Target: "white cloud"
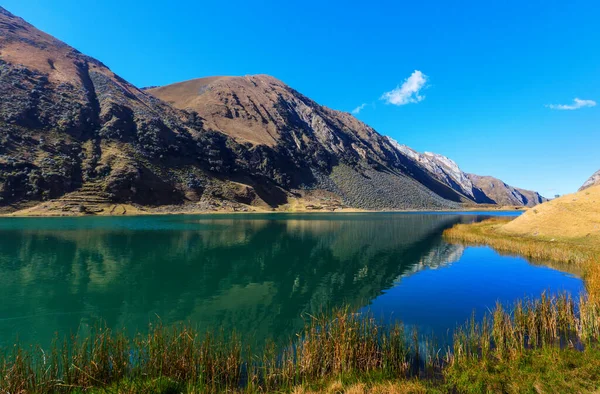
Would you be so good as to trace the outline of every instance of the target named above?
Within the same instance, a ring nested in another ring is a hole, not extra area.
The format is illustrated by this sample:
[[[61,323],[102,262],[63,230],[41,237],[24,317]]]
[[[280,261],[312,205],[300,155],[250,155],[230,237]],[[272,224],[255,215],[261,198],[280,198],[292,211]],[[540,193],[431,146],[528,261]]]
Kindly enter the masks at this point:
[[[421,89],[425,87],[429,77],[418,70],[415,70],[403,83],[403,84],[388,92],[384,93],[381,97],[386,103],[399,106],[411,103],[417,103],[424,100],[425,96],[420,94]]]
[[[550,104],[545,106],[552,109],[561,110],[574,110],[586,107],[593,107],[597,105],[597,103],[593,100],[584,100],[577,98],[575,98],[572,104]]]
[[[359,114],[367,105],[367,103],[364,103],[360,105],[359,106],[352,110],[352,114]]]

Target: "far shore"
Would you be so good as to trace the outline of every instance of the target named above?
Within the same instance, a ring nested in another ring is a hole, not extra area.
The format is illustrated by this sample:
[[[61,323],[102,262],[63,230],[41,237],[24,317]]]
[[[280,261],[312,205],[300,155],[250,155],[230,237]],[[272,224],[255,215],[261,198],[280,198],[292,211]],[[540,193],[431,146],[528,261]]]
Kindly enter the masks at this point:
[[[248,206],[241,206],[211,209],[198,209],[192,206],[180,205],[175,205],[152,207],[129,204],[106,204],[101,211],[89,212],[85,211],[79,212],[62,210],[60,206],[48,207],[43,203],[32,207],[7,213],[0,214],[0,218],[15,217],[27,218],[36,217],[107,217],[140,216],[184,215],[261,214],[279,214],[283,213],[292,214],[344,213],[407,213],[430,212],[447,213],[472,212],[514,212],[525,211],[529,207],[505,206],[494,207],[488,205],[480,207],[476,206],[467,206],[452,210],[452,209],[401,209],[370,210],[354,208],[334,208],[316,207],[312,208],[304,207],[295,207],[291,209],[282,208],[267,209],[262,207]]]

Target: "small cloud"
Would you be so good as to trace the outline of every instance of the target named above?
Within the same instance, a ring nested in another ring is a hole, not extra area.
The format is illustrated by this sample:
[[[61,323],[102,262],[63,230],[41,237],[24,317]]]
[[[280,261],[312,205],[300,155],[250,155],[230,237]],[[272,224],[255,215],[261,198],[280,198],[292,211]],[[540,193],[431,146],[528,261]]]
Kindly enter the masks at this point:
[[[399,106],[411,103],[417,103],[424,100],[425,96],[420,94],[420,92],[425,86],[428,80],[428,76],[424,74],[419,70],[415,70],[402,84],[391,91],[385,93],[381,96],[381,100],[384,100],[387,104],[391,104]]]
[[[359,114],[367,105],[367,103],[364,103],[360,105],[359,106],[352,110],[352,114]]]
[[[586,107],[593,107],[597,105],[597,103],[593,100],[584,100],[577,98],[575,98],[572,104],[550,104],[545,106],[551,109],[562,110],[574,110]]]

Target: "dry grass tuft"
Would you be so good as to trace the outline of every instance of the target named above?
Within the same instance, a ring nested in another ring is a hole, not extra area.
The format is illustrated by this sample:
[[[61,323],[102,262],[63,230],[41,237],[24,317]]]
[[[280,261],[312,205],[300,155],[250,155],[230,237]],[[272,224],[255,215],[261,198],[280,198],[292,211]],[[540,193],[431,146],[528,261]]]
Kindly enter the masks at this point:
[[[390,381],[378,382],[369,384],[365,383],[359,383],[345,384],[338,380],[321,389],[317,390],[313,390],[300,386],[293,389],[290,393],[297,394],[419,394],[427,392],[426,386],[420,382],[411,380],[401,381]]]

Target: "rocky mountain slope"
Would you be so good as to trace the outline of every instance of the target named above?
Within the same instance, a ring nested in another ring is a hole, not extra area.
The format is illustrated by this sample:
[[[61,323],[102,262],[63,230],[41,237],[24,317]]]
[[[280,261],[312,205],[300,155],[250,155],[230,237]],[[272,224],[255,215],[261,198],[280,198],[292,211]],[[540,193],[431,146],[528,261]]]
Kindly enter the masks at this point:
[[[590,177],[582,186],[579,190],[580,191],[585,189],[596,185],[600,185],[600,170],[599,170]]]
[[[203,78],[150,89],[148,92],[179,109],[198,114],[202,118],[206,129],[220,132],[255,150],[271,150],[303,162],[302,167],[308,167],[318,179],[303,181],[302,186],[315,187],[340,195],[345,203],[353,207],[366,208],[373,205],[379,207],[424,206],[418,202],[424,199],[440,207],[440,200],[432,201],[422,193],[431,192],[453,202],[462,202],[466,200],[461,194],[448,187],[394,148],[385,137],[347,113],[333,110],[320,105],[276,79],[266,75]]]
[[[515,187],[508,185],[499,179],[489,176],[482,176],[471,174],[467,174],[472,183],[474,189],[479,195],[483,195],[485,199],[492,200],[495,204],[507,206],[523,206],[532,207],[548,200],[536,192]]]
[[[329,145],[327,125],[337,122],[341,123],[343,129],[353,130],[368,147],[364,150],[375,158],[391,146],[397,155],[403,159],[402,164],[415,179],[428,186],[434,185],[432,178],[458,193],[460,201],[478,203],[523,206],[532,206],[546,200],[537,193],[512,187],[492,177],[481,177],[464,173],[455,162],[441,155],[427,152],[422,154],[388,137],[383,138],[369,127],[348,114],[322,107],[270,76],[259,75],[243,77],[216,77],[199,79],[148,89],[148,92],[180,109],[197,113],[210,129],[219,131],[241,142],[246,142],[254,146],[264,145],[277,148],[287,138],[286,131],[293,123],[287,110],[293,108],[292,119],[304,119],[311,126],[301,135],[293,136],[299,149],[298,139],[317,138],[317,143],[325,147]],[[343,152],[330,145],[336,154]],[[319,108],[321,112],[314,114],[312,108]],[[455,196],[449,197],[446,193],[444,197],[457,201]]]
[[[104,65],[46,34],[0,7],[0,182],[0,208],[6,212],[38,205],[30,212],[35,214],[122,213],[143,211],[145,207],[165,206],[164,211],[198,211],[250,209],[334,209],[342,207],[369,209],[451,209],[476,200],[465,190],[458,188],[396,148],[390,140],[348,114],[323,107],[272,77],[264,76],[206,78],[142,91],[115,74]]]
[[[0,143],[0,204],[18,207],[30,202],[57,198],[90,184],[97,200],[130,200],[142,203],[182,201],[184,197],[182,190],[175,190],[168,178],[169,166],[175,169],[188,165],[190,156],[205,156],[196,160],[206,162],[209,155],[200,155],[203,149],[194,142],[212,138],[205,133],[200,135],[201,123],[185,113],[175,110],[154,97],[139,90],[116,75],[100,62],[84,55],[0,8]]]
[[[454,161],[442,155],[429,152],[420,153],[388,137],[391,144],[399,151],[411,159],[443,183],[475,202],[481,204],[495,204],[505,206],[526,206],[530,207],[548,200],[536,192],[513,187],[496,178],[489,176],[480,176],[463,172]]]

